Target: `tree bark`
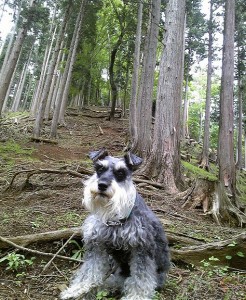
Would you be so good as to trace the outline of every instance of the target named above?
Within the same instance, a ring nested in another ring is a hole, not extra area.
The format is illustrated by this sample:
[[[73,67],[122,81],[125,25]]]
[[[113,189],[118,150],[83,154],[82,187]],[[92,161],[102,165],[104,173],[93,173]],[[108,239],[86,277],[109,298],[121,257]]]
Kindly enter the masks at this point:
[[[57,131],[57,127],[59,119],[59,116],[62,120],[64,117],[65,109],[69,92],[69,88],[70,86],[73,66],[76,58],[77,48],[79,40],[79,36],[82,24],[84,11],[85,0],[81,2],[81,3],[74,30],[74,31],[71,43],[70,50],[67,60],[66,65],[64,72],[62,76],[62,84],[59,86],[58,97],[55,108],[52,120],[50,136],[52,138],[56,137]]]
[[[183,64],[184,62],[183,57],[184,53],[179,49],[183,49],[184,35],[185,9],[185,0],[170,0],[167,5],[165,27],[164,46],[160,66],[160,71],[157,96],[156,111],[156,116],[155,120],[153,145],[149,156],[142,170],[143,173],[148,177],[157,179],[158,182],[163,184],[164,188],[170,193],[174,193],[178,192],[177,184],[181,183],[180,168],[180,155],[179,151],[180,137],[180,113],[182,98]]]
[[[43,121],[45,109],[46,106],[52,80],[53,75],[59,52],[61,46],[62,40],[64,37],[65,30],[69,16],[71,10],[72,2],[71,0],[70,0],[67,6],[66,12],[57,38],[55,48],[53,52],[52,58],[49,65],[47,74],[42,92],[41,100],[35,121],[33,132],[33,136],[37,138],[39,137],[41,132]]]
[[[160,14],[161,0],[152,0],[150,15],[148,32],[145,40],[144,53],[143,65],[140,84],[138,96],[136,121],[137,123],[137,131],[136,138],[133,142],[133,151],[137,153],[145,159],[150,152],[151,146],[152,124],[152,115],[153,93],[154,78],[156,63],[156,58],[157,46],[159,31]]]
[[[143,6],[143,2],[141,1],[139,2],[138,15],[138,19],[136,35],[135,44],[134,57],[134,61],[132,79],[131,95],[129,111],[129,123],[130,141],[131,145],[137,138],[136,136],[137,134],[137,120],[136,113],[137,115],[136,109],[137,105],[138,87],[139,78],[140,60],[140,52],[141,40],[142,24]]]
[[[116,107],[116,103],[118,94],[118,91],[114,76],[114,66],[117,52],[119,48],[122,43],[124,35],[124,30],[122,29],[119,38],[118,36],[118,40],[114,46],[111,52],[109,70],[109,75],[111,90],[111,103],[110,120],[114,119],[115,111]]]
[[[212,74],[213,70],[212,70],[213,48],[213,0],[211,0],[210,3],[210,9],[209,30],[209,35],[208,56],[208,60],[207,77],[206,98],[205,118],[204,129],[203,148],[200,163],[200,167],[204,169],[209,170],[209,149],[210,141],[209,143],[210,127],[210,116],[211,98],[211,94]]]
[[[242,233],[230,239],[222,241],[209,243],[208,244],[200,245],[196,246],[184,247],[178,250],[172,249],[171,254],[172,260],[180,260],[191,264],[198,265],[202,265],[201,260],[208,260],[212,256],[220,260],[215,262],[217,266],[218,265],[227,265],[231,267],[236,267],[240,269],[246,269],[245,261],[245,257],[241,257],[236,254],[239,252],[245,253],[246,249],[246,234]],[[229,261],[226,257],[231,255],[231,259]]]
[[[242,119],[243,115],[243,104],[242,106],[243,100],[243,89],[241,79],[241,74],[239,74],[238,83],[238,133],[237,150],[238,148],[237,159],[236,168],[239,170],[243,169],[242,168],[242,143],[243,127],[243,123]]]
[[[220,110],[219,133],[218,155],[219,171],[219,179],[226,189],[229,195],[235,198],[236,192],[236,175],[234,157],[234,151],[233,137],[234,133],[233,126],[233,119],[234,115],[233,110],[233,99],[234,77],[234,38],[235,16],[235,0],[226,0],[224,26],[224,37],[223,48],[222,69],[221,88],[220,99]]]
[[[0,90],[0,117],[1,115],[3,106],[6,95],[7,92],[11,81],[12,76],[14,71],[21,51],[23,43],[26,37],[29,25],[30,25],[30,20],[32,16],[29,13],[29,16],[25,23],[24,21],[23,27],[19,30],[15,41],[11,52],[8,58],[8,60],[5,66],[4,71],[3,69],[1,73]],[[36,1],[32,1],[30,5],[30,9],[36,5]]]
[[[221,86],[220,101],[220,111],[219,134],[218,153],[219,175],[219,180],[217,192],[217,195],[214,200],[213,213],[218,217],[218,223],[228,222],[230,224],[243,226],[246,222],[245,208],[242,207],[237,198],[236,191],[236,171],[234,159],[234,150],[233,137],[234,133],[233,128],[234,124],[233,123],[233,100],[234,78],[234,38],[235,16],[235,0],[226,0],[224,26],[224,40],[223,47],[222,70]]]

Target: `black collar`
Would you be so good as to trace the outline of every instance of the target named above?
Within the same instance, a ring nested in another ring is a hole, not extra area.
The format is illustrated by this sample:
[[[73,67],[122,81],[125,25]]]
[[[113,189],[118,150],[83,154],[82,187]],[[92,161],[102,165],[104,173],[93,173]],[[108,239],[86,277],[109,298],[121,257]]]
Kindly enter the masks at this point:
[[[112,226],[120,226],[124,225],[127,219],[128,218],[122,218],[124,219],[120,219],[117,221],[112,221],[110,220],[106,221],[106,224],[105,222],[106,226],[109,226],[107,227]]]

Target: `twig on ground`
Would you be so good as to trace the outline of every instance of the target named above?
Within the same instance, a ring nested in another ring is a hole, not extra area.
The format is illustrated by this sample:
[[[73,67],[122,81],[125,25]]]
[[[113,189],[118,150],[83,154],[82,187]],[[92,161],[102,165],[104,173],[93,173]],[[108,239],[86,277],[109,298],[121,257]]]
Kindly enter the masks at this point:
[[[43,256],[54,257],[54,254],[52,253],[48,253],[35,250],[24,247],[16,244],[12,242],[6,238],[0,236],[0,241],[7,243],[13,247],[20,250],[31,253]],[[80,260],[64,256],[58,255],[56,255],[56,258],[77,262],[82,262],[82,260]]]
[[[74,232],[71,236],[63,245],[54,255],[50,261],[45,265],[42,271],[42,272],[46,270],[57,256],[65,247],[75,235],[75,234]]]

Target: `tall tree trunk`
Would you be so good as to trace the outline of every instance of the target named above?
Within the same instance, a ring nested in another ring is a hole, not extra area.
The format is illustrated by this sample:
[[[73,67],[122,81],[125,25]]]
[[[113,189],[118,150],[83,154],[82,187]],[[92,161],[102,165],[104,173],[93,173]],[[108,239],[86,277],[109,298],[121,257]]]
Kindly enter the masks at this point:
[[[1,76],[2,79],[0,83],[0,115],[1,117],[2,109],[4,102],[11,80],[13,74],[20,54],[23,43],[27,33],[27,24],[25,24],[24,27],[19,30],[15,43],[7,63],[6,68],[1,72],[3,72]]]
[[[6,95],[7,92],[11,81],[12,76],[16,66],[21,50],[22,46],[27,34],[28,28],[30,24],[32,16],[29,14],[28,18],[18,32],[17,36],[15,41],[10,55],[9,56],[8,61],[6,65],[4,70],[2,70],[2,74],[1,76],[2,80],[0,82],[0,117],[1,115],[2,109]],[[30,8],[34,7],[35,6],[37,1],[31,1],[30,4]]]
[[[143,157],[146,158],[150,151],[151,145],[152,119],[153,90],[155,69],[156,65],[156,58],[157,46],[159,31],[160,14],[161,0],[153,0],[152,2],[150,14],[150,20],[147,37],[145,41],[143,66],[142,70],[140,86],[138,95],[137,112],[137,129],[136,140],[133,141],[133,150]]]
[[[211,0],[210,3],[210,9],[209,30],[209,34],[208,55],[208,60],[207,77],[206,98],[205,118],[204,129],[203,147],[202,152],[200,163],[200,167],[204,169],[209,170],[209,150],[210,142],[209,144],[210,128],[210,116],[211,98],[211,94],[212,74],[213,70],[212,70],[213,48],[213,0]]]
[[[58,92],[59,96],[56,104],[52,120],[50,136],[53,138],[56,137],[57,131],[57,127],[59,119],[59,116],[62,110],[62,119],[64,116],[64,114],[68,96],[69,92],[69,88],[71,80],[73,66],[76,58],[77,48],[79,40],[80,30],[81,30],[84,11],[85,0],[83,0],[81,3],[79,12],[77,18],[71,43],[70,50],[67,60],[66,65],[64,72],[62,76],[62,83]]]
[[[45,109],[46,106],[52,80],[53,75],[55,67],[59,53],[60,47],[62,43],[62,40],[64,37],[65,30],[69,16],[71,9],[72,4],[72,0],[70,0],[67,5],[67,9],[57,38],[55,47],[49,66],[42,93],[42,95],[37,115],[35,121],[33,132],[34,138],[39,138],[42,127]]]
[[[189,82],[189,66],[188,68],[186,77],[185,92],[184,100],[183,113],[182,131],[182,139],[189,138],[188,120],[188,116],[189,102],[188,98]]]
[[[134,60],[132,79],[131,94],[131,95],[129,111],[129,124],[130,140],[131,145],[135,139],[136,141],[137,129],[136,111],[137,101],[137,97],[139,77],[140,61],[140,53],[141,41],[142,23],[143,7],[143,3],[141,0],[139,3],[138,13],[138,17],[136,35],[135,41]]]
[[[64,45],[64,41],[63,39],[61,46],[54,71],[50,88],[46,105],[44,116],[44,117],[47,121],[49,119],[49,115],[51,111],[54,107],[54,98],[56,98],[55,93],[56,88],[58,84],[59,76],[61,76],[61,74],[58,75],[61,62],[63,62],[65,57],[65,52],[63,51]]]
[[[59,114],[59,120],[57,120],[61,123],[65,123],[64,117],[65,115],[65,110],[67,105],[69,93],[69,89],[71,82],[72,78],[72,74],[73,68],[76,58],[77,51],[80,35],[83,22],[83,21],[85,6],[87,2],[86,0],[82,0],[81,3],[78,20],[77,34],[75,36],[75,40],[73,48],[71,49],[72,51],[71,58],[69,66],[67,78],[62,98],[61,108]]]
[[[124,30],[121,30],[121,32],[116,43],[113,48],[111,52],[109,70],[109,75],[111,91],[111,103],[110,120],[114,119],[114,117],[116,105],[118,93],[117,85],[116,85],[114,73],[114,68],[116,57],[117,52],[119,48],[122,43],[124,35]]]
[[[238,147],[236,168],[239,170],[243,169],[242,168],[242,145],[243,125],[242,121],[243,111],[242,106],[243,98],[243,94],[242,96],[243,89],[241,79],[241,75],[239,72],[238,85],[238,112],[239,116],[238,117],[238,139],[237,143]]]
[[[180,154],[179,150],[180,140],[180,113],[182,98],[182,90],[184,54],[180,49],[185,49],[183,45],[184,41],[185,0],[169,0],[166,10],[164,45],[160,66],[160,71],[157,96],[156,109],[156,116],[154,130],[153,145],[149,156],[145,165],[141,171],[150,178],[154,178],[164,186],[168,192],[173,193],[178,192],[178,184],[181,184],[180,177]]]
[[[216,205],[218,209],[218,216],[219,220],[234,223],[237,221],[241,226],[246,223],[246,217],[243,209],[238,201],[236,194],[236,171],[234,159],[234,152],[233,137],[234,133],[233,128],[233,99],[234,77],[234,37],[235,15],[235,0],[226,0],[224,26],[224,40],[223,47],[222,70],[221,86],[220,101],[220,111],[219,134],[218,153],[219,175],[219,182],[221,189],[220,197],[215,201],[217,201]]]
[[[234,78],[234,38],[235,16],[235,0],[226,0],[225,12],[224,29],[223,57],[222,62],[222,75],[221,82],[220,105],[219,139],[218,151],[219,173],[219,181],[227,188],[229,193],[235,198],[236,186],[236,174],[235,170],[233,136],[234,132],[233,127],[233,119],[234,115],[233,110],[233,100]]]
[[[46,46],[43,62],[42,66],[41,71],[40,77],[38,81],[37,89],[34,95],[33,94],[34,99],[33,100],[33,104],[34,104],[31,109],[31,115],[34,116],[37,112],[38,105],[40,104],[40,101],[42,94],[45,82],[45,80],[49,63],[52,50],[53,46],[54,38],[55,40],[57,26],[56,26],[54,31],[51,29],[54,29],[52,23],[51,27],[50,32],[52,35],[51,43]]]

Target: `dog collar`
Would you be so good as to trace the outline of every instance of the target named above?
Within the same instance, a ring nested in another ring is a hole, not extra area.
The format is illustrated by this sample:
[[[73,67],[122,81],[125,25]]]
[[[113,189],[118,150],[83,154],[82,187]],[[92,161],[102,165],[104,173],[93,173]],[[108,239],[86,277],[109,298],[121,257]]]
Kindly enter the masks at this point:
[[[123,218],[125,219],[120,219],[117,221],[112,221],[110,220],[106,221],[105,225],[109,227],[110,226],[121,226],[126,222],[127,218]]]

